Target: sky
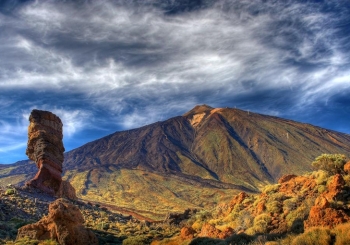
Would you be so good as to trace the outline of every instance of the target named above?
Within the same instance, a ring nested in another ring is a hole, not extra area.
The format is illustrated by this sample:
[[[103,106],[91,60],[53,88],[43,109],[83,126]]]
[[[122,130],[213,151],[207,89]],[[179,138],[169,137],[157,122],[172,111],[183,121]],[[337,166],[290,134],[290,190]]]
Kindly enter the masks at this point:
[[[97,1],[69,0],[0,0],[0,163],[10,163],[27,159],[26,151],[28,119],[32,109],[48,110],[59,116],[64,124],[64,144],[67,151],[114,132],[135,128],[183,114],[198,104],[206,104],[215,107],[236,107],[244,110],[291,119],[350,134],[350,2],[346,0],[307,1],[269,0],[101,0]]]

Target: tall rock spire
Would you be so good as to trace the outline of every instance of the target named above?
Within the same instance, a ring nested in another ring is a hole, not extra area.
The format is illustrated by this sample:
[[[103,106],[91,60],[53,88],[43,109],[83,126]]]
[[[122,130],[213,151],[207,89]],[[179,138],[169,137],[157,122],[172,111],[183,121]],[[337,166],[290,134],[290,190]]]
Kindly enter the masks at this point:
[[[33,110],[29,118],[30,123],[28,129],[28,140],[26,153],[29,158],[35,162],[39,170],[33,179],[28,182],[27,185],[35,187],[50,194],[56,194],[59,190],[62,180],[61,173],[62,175],[62,164],[64,160],[63,152],[65,151],[62,140],[63,138],[62,129],[63,125],[59,117],[48,111]]]

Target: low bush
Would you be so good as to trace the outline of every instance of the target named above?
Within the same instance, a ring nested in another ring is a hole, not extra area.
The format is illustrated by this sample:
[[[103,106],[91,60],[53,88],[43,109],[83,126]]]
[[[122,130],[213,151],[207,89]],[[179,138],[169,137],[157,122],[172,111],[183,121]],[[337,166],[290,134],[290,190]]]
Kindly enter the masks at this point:
[[[249,235],[253,235],[259,233],[266,233],[268,229],[268,227],[272,219],[271,216],[265,213],[259,215],[254,218],[253,227],[252,227],[246,231]]]
[[[312,172],[312,174],[311,174],[315,179],[317,185],[324,185],[326,184],[328,179],[330,176],[329,172],[323,170],[320,170]]]
[[[332,231],[332,233],[335,237],[335,241],[334,245],[350,245],[350,223],[344,223],[346,224],[341,224],[335,227]]]
[[[5,195],[11,195],[15,194],[15,189],[14,189],[10,188],[12,189],[8,189],[5,191]]]
[[[272,185],[266,185],[262,191],[264,193],[268,194],[275,193],[279,190],[280,184],[276,184]]]
[[[150,243],[149,239],[145,236],[131,236],[129,237],[124,240],[123,239],[122,245],[139,245],[141,244],[145,245],[150,244]]]
[[[314,227],[316,228],[311,228],[306,232],[298,236],[293,240],[292,245],[327,245],[331,244],[331,234],[329,229],[328,228],[318,227]]]
[[[235,221],[234,220],[236,230],[242,230],[246,229],[251,226],[253,222],[253,218],[252,214],[248,211],[246,210],[242,210],[239,214]]]
[[[333,175],[339,173],[344,173],[343,168],[346,162],[346,156],[342,154],[323,154],[318,157],[311,163],[314,168],[323,170]]]
[[[277,201],[271,201],[273,202],[269,202],[266,204],[266,208],[267,212],[274,213],[280,213],[281,211],[281,204]]]
[[[283,210],[286,210],[291,211],[296,209],[297,207],[298,201],[299,203],[299,198],[295,197],[291,198],[286,200],[284,200],[283,205]]]

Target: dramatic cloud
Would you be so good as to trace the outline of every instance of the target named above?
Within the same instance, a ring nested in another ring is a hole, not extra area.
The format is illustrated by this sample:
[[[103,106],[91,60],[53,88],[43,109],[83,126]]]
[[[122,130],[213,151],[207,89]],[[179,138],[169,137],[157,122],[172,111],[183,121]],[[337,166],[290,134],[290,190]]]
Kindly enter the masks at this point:
[[[328,0],[322,3],[299,1],[198,0],[194,1],[177,0],[173,1],[148,0],[144,1],[114,1],[110,0],[92,1],[12,1],[2,1],[0,8],[0,107],[5,116],[1,118],[0,131],[7,132],[15,130],[18,135],[7,133],[1,135],[0,152],[7,152],[0,162],[7,162],[22,159],[12,156],[25,147],[26,139],[18,134],[26,134],[22,117],[34,108],[51,110],[62,118],[65,126],[65,145],[68,150],[115,131],[137,127],[184,113],[197,104],[205,103],[215,107],[235,107],[293,119],[349,133],[350,103],[350,8],[345,1]]]

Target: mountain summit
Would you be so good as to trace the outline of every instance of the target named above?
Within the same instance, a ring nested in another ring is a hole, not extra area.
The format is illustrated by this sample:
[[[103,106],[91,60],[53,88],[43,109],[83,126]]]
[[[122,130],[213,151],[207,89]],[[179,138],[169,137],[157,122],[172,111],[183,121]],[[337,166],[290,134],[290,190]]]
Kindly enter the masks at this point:
[[[151,213],[157,208],[157,212],[164,213],[170,210],[180,210],[186,207],[198,207],[212,205],[239,191],[254,192],[266,184],[275,182],[284,174],[301,174],[311,169],[311,162],[322,153],[339,153],[350,155],[350,136],[345,134],[298,122],[231,108],[215,108],[205,105],[199,105],[183,115],[132,130],[117,132],[82,146],[65,154],[65,176],[72,184],[81,198],[97,200],[126,207]],[[5,175],[13,181],[16,174],[17,180],[29,177],[26,163],[11,164],[12,169]]]

